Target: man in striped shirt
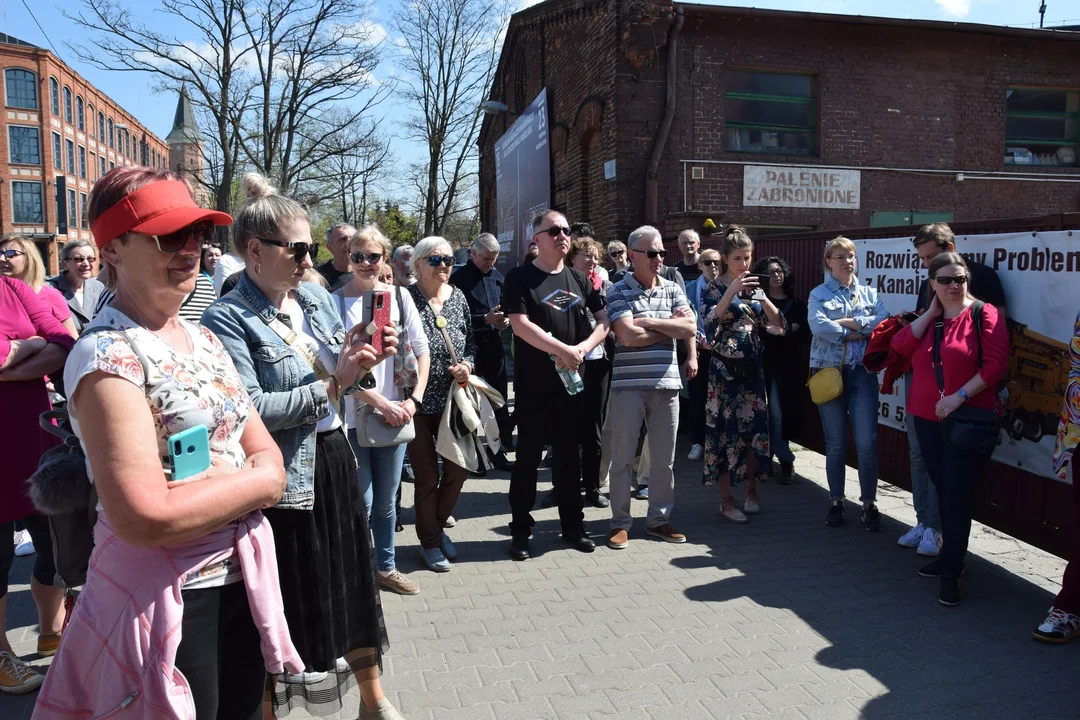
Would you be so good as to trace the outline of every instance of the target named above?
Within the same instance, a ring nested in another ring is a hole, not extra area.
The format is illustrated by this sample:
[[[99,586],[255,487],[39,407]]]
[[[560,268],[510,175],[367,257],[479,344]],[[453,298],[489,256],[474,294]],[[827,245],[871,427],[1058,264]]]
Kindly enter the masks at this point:
[[[679,392],[682,386],[676,356],[676,341],[693,338],[697,322],[683,290],[675,283],[660,276],[666,252],[659,231],[652,226],[642,226],[630,234],[627,245],[633,258],[633,270],[608,290],[608,318],[618,341],[613,364],[609,413],[619,421],[612,431],[610,483],[612,518],[608,544],[613,550],[626,548],[632,521],[630,511],[632,466],[641,424],[645,421],[652,465],[646,533],[668,542],[681,543],[687,539],[670,525],[670,516],[674,502],[673,464],[679,409]]]

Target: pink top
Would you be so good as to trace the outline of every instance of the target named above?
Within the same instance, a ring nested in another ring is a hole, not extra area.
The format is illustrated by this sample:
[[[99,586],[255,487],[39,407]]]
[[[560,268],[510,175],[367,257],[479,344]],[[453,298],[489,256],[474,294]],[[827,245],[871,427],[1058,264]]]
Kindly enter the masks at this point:
[[[944,336],[941,349],[942,365],[946,395],[954,394],[978,372],[989,388],[967,400],[967,404],[986,409],[995,409],[997,397],[997,386],[1005,376],[1009,353],[1008,331],[1004,319],[992,304],[983,304],[982,340],[983,364],[981,370],[977,365],[978,342],[970,306],[955,318],[944,320]],[[909,325],[895,335],[891,346],[898,354],[911,359],[913,376],[907,412],[927,420],[937,420],[935,409],[940,397],[932,361],[934,328],[932,323],[921,338],[916,338]]]
[[[71,317],[71,311],[66,300],[61,292],[47,284],[37,291],[38,296],[46,305],[58,322],[63,322]]]
[[[123,708],[122,717],[197,720],[188,680],[175,668],[175,656],[182,639],[183,601],[181,589],[184,577],[233,553],[241,567],[253,620],[259,632],[265,666],[268,673],[303,672],[304,664],[292,643],[283,610],[273,532],[259,511],[185,546],[138,548],[119,537],[109,524],[104,513],[99,513],[86,583],[63,634],[61,644],[37,698],[33,720],[111,717]]]

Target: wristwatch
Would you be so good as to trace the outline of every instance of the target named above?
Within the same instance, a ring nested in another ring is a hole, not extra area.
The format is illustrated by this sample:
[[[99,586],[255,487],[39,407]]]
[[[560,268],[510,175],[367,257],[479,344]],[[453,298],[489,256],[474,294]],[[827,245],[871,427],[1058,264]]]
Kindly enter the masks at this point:
[[[964,388],[960,388],[956,394],[965,402],[969,400],[969,396],[967,392]]]
[[[414,403],[417,408],[421,407],[422,401],[416,398],[414,395],[411,394],[405,399],[410,400]]]

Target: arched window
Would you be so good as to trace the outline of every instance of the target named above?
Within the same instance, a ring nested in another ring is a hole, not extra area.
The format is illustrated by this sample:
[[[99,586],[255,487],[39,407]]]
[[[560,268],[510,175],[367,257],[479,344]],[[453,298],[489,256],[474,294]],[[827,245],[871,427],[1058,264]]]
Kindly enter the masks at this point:
[[[60,115],[60,107],[59,84],[55,77],[50,77],[49,82],[50,88],[51,110],[54,115]]]
[[[82,131],[85,131],[85,113],[84,102],[81,96],[76,96],[76,112],[77,128]]]
[[[104,113],[100,110],[97,115],[97,124],[98,138],[99,142],[104,143],[106,142],[106,129]]]
[[[68,123],[73,123],[73,116],[72,93],[70,89],[66,85],[63,90],[64,108],[64,121]]]
[[[6,106],[29,109],[38,109],[37,80],[35,73],[19,68],[10,68],[5,71],[6,87]]]
[[[109,118],[107,122],[108,138],[108,142],[110,149],[115,149],[115,143],[114,126],[113,119]]]
[[[87,103],[87,128],[90,139],[94,139],[94,127],[93,125],[95,117],[95,111],[94,107],[91,103]]]

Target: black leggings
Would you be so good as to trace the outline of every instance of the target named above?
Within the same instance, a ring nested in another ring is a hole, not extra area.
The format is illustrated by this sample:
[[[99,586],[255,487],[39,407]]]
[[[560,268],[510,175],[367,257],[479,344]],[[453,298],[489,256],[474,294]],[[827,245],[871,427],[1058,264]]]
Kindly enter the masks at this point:
[[[199,720],[261,720],[263,713],[262,707],[267,675],[260,647],[260,637],[251,615],[244,583],[240,582],[225,586],[181,591],[184,604],[181,642],[176,652],[175,667],[187,678]]]
[[[35,556],[32,574],[38,581],[47,586],[54,585],[56,572],[51,538],[47,518],[39,513],[18,520],[29,533],[34,544]],[[14,546],[12,540],[16,521],[0,521],[0,598],[6,596],[8,589],[8,576],[14,560]]]

